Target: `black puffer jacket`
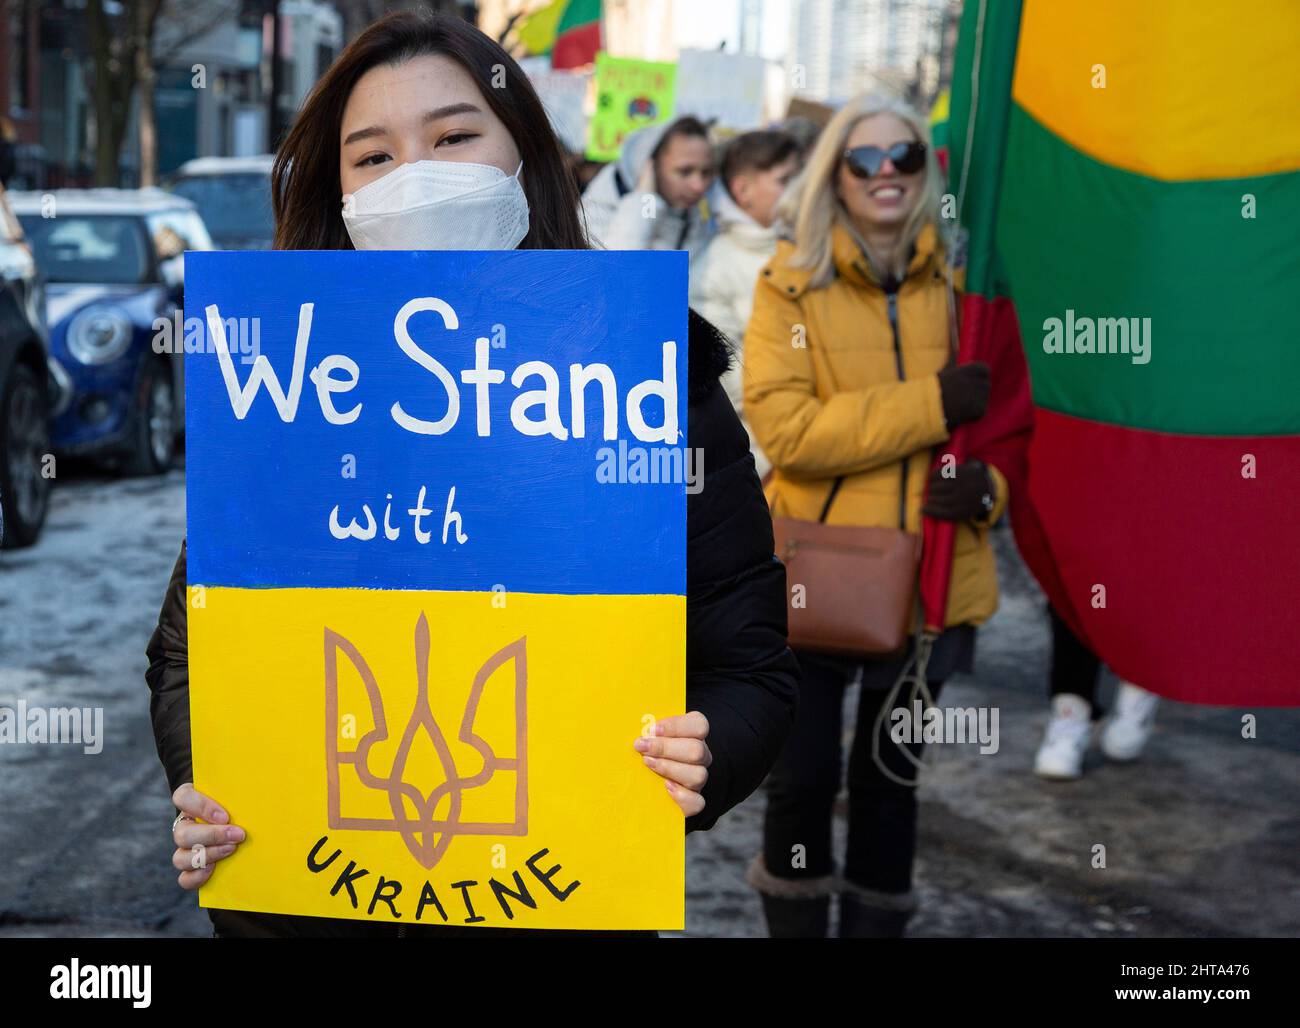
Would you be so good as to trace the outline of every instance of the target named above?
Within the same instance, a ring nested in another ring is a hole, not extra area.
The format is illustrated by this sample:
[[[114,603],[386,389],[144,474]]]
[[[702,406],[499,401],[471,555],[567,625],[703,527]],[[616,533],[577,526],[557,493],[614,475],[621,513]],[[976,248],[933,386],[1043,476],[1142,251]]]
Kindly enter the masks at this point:
[[[687,500],[687,710],[701,710],[710,724],[708,743],[713,759],[704,793],[705,809],[685,821],[686,831],[705,830],[757,788],[774,762],[793,723],[799,668],[786,643],[785,569],[775,557],[771,523],[744,430],[717,378],[727,369],[730,355],[724,339],[707,321],[690,312],[688,441],[703,451],[704,487]],[[171,790],[192,779],[189,721],[186,607],[186,555],[183,543],[155,630],[147,648],[151,714],[157,747]],[[385,923],[214,910],[209,913],[219,935],[334,936],[397,935],[399,926]],[[531,934],[528,930],[409,925],[401,934]]]

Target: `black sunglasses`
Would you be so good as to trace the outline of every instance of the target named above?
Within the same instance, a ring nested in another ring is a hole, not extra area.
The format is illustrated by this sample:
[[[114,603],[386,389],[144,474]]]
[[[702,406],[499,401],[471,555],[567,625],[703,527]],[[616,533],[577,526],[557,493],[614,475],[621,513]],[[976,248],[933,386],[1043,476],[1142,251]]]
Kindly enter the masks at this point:
[[[874,146],[861,146],[844,150],[844,158],[851,172],[856,176],[863,179],[871,178],[879,173],[887,156],[897,171],[903,174],[909,174],[919,171],[925,165],[926,147],[924,143],[917,141],[896,143],[885,149]]]

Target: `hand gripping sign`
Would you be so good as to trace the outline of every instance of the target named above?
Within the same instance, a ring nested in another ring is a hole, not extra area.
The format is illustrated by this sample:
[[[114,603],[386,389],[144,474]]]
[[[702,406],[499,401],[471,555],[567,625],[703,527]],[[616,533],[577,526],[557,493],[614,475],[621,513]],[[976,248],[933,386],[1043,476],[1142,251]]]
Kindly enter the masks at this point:
[[[608,475],[614,454],[641,453],[652,468],[684,468],[686,447],[686,258],[680,253],[528,252],[471,253],[327,251],[187,254],[187,318],[202,318],[207,339],[186,356],[190,702],[195,787],[217,799],[248,834],[236,857],[219,865],[199,896],[206,907],[428,924],[564,928],[681,928],[683,921],[682,813],[631,745],[656,719],[684,711],[686,490],[681,475]],[[256,323],[260,350],[252,364],[236,357],[226,327]]]

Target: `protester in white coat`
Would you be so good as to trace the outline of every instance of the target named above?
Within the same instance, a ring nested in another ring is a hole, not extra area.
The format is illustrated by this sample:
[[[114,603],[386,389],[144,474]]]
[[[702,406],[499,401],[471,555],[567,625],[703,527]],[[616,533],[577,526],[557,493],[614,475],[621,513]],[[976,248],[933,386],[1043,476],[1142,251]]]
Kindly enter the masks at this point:
[[[693,117],[684,117],[673,122],[650,126],[631,135],[624,141],[620,157],[597,174],[583,194],[583,212],[592,245],[609,250],[687,250],[693,260],[703,250],[714,230],[705,199],[714,178],[713,153],[705,126]]]
[[[722,160],[723,189],[716,191],[718,233],[691,269],[690,305],[732,340],[737,359],[722,381],[733,404],[744,420],[742,405],[741,345],[752,308],[753,292],[759,272],[775,252],[777,232],[774,222],[776,202],[800,166],[800,153],[796,140],[782,132],[762,131],[741,135],[729,144]],[[751,447],[761,476],[771,467],[751,435]]]

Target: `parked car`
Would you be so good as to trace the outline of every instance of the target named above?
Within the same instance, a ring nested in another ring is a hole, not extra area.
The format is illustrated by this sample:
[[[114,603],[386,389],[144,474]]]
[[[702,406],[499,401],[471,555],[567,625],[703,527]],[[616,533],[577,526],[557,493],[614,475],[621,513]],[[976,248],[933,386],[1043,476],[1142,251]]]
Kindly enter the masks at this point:
[[[184,163],[165,184],[169,190],[192,201],[198,209],[217,247],[232,250],[271,249],[274,235],[270,180],[273,156],[268,154],[248,157],[211,157],[197,158]]]
[[[46,473],[46,457],[50,450],[49,426],[50,400],[42,285],[32,253],[3,190],[0,186],[0,544],[8,548],[34,544],[44,523],[52,477]]]
[[[154,188],[139,190],[99,189],[10,194],[14,209],[25,230],[46,283],[46,309],[54,373],[60,387],[51,425],[51,442],[56,453],[112,458],[130,474],[156,474],[170,467],[184,426],[183,349],[179,339],[161,355],[153,346],[156,318],[174,323],[183,303],[183,252],[210,249],[213,243],[194,205],[183,198]]]

